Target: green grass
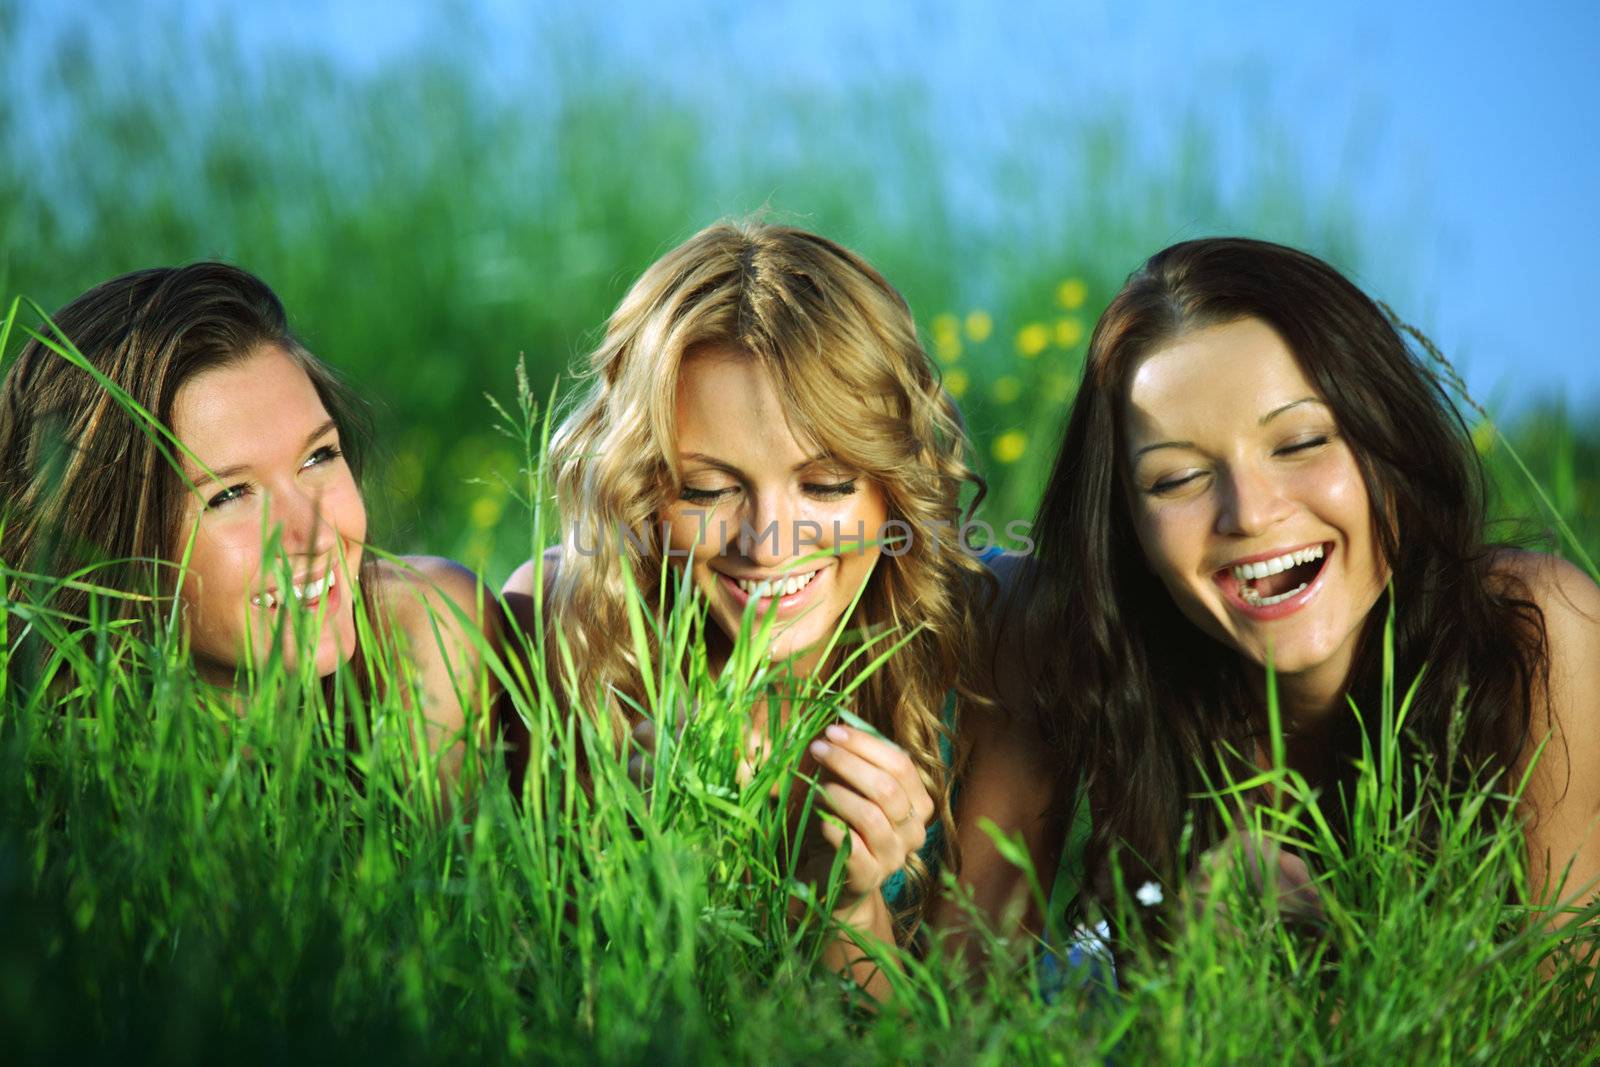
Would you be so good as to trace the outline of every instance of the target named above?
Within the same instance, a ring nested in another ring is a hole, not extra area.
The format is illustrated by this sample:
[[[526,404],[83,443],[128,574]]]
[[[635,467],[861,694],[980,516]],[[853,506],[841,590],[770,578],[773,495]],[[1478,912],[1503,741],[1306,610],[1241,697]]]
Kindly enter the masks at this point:
[[[1513,783],[1448,784],[1441,849],[1421,849],[1395,757],[1404,678],[1361,782],[1359,833],[1337,844],[1321,831],[1303,784],[1279,772],[1283,808],[1263,828],[1304,844],[1334,906],[1326,939],[1286,933],[1243,880],[1222,887],[1229,916],[1205,909],[1109,993],[1080,990],[1043,1002],[1025,945],[992,943],[1001,965],[972,975],[934,946],[907,964],[894,1009],[874,1016],[815,964],[822,916],[792,924],[785,827],[759,787],[739,787],[729,746],[760,672],[659,671],[654,712],[691,698],[701,711],[642,793],[619,760],[595,759],[593,791],[579,788],[574,751],[602,748],[557,710],[546,681],[498,663],[539,754],[520,799],[492,762],[453,822],[439,821],[397,697],[361,702],[265,663],[238,719],[194,679],[176,637],[97,622],[69,633],[47,610],[7,603],[0,664],[0,1041],[15,1062],[120,1057],[165,1062],[359,1057],[404,1062],[468,1061],[1144,1063],[1583,1062],[1573,1036],[1595,1030],[1594,1001],[1576,981],[1537,975],[1544,946],[1515,907],[1517,831],[1467,817]],[[312,347],[362,385],[379,406],[383,460],[368,490],[379,545],[462,557],[496,582],[544,541],[551,520],[537,479],[538,423],[530,406],[504,427],[482,394],[514,395],[517,355],[528,360],[523,396],[542,396],[647,262],[712,218],[762,207],[859,247],[905,292],[968,418],[994,492],[984,512],[996,526],[1032,513],[1093,319],[1128,270],[1201,218],[1316,249],[1350,270],[1373,262],[1361,222],[1341,203],[1309,202],[1295,168],[1265,164],[1228,193],[1214,183],[1214,139],[1196,118],[1174,131],[1182,147],[1164,168],[1141,157],[1120,119],[1038,115],[989,169],[1011,210],[977,221],[934,175],[953,151],[912,85],[842,101],[783,98],[762,129],[718,127],[708,115],[559,39],[549,49],[562,92],[545,106],[494,96],[473,71],[474,32],[359,79],[298,53],[255,55],[225,37],[183,38],[125,16],[116,33],[53,59],[32,91],[0,91],[0,293],[27,292],[51,308],[114,272],[218,254],[259,272],[278,289]],[[1600,439],[1593,416],[1549,407],[1477,432],[1495,482],[1497,515],[1570,554],[1600,555]],[[660,623],[667,644],[692,644],[702,619],[687,611]],[[9,650],[25,631],[47,674]],[[347,747],[345,721],[372,723]]]
[[[251,672],[240,715],[194,678],[178,629],[111,624],[102,609],[74,628],[50,609],[48,580],[6,604],[0,680],[0,1022],[15,1062],[118,1055],[163,1062],[207,1062],[223,1047],[240,1060],[275,1062],[330,1055],[408,1062],[961,1062],[1462,1062],[1571,1063],[1598,1020],[1594,998],[1574,972],[1548,982],[1536,969],[1553,942],[1514,902],[1521,883],[1517,827],[1472,817],[1516,784],[1417,781],[1444,811],[1436,848],[1425,843],[1405,783],[1420,772],[1400,758],[1406,679],[1394,679],[1379,715],[1378,746],[1365,754],[1348,838],[1335,837],[1306,783],[1280,768],[1248,783],[1218,783],[1219,805],[1247,786],[1273,785],[1279,803],[1255,812],[1260,834],[1296,843],[1311,860],[1331,919],[1324,937],[1287,930],[1248,879],[1223,877],[1203,908],[1166,907],[1160,952],[1141,940],[1128,945],[1118,989],[1072,985],[1053,1002],[1039,996],[1038,956],[1025,945],[987,936],[993,966],[973,974],[934,937],[922,956],[900,955],[893,1007],[876,1015],[818,962],[831,888],[796,881],[794,838],[771,789],[805,802],[811,785],[792,772],[806,741],[845,695],[810,688],[753,781],[739,782],[742,723],[773,677],[762,630],[745,631],[727,668],[714,678],[693,651],[708,617],[695,597],[664,618],[635,612],[632,640],[679,651],[650,662],[647,714],[664,724],[695,708],[681,735],[657,753],[646,789],[587,721],[559,711],[559,683],[517,657],[485,659],[529,731],[534,764],[516,797],[496,759],[468,773],[448,797],[454,817],[440,819],[430,760],[410,743],[416,718],[395,689],[366,700],[346,681],[331,692],[273,659]],[[540,448],[538,411],[524,392],[519,439]],[[380,651],[373,670],[404,679],[404,663]],[[544,499],[535,452],[527,499]],[[590,753],[585,787],[576,753]]]
[[[904,292],[930,337],[936,314],[984,309],[995,325],[986,344],[968,343],[958,367],[970,380],[963,402],[986,460],[996,439],[1013,428],[1028,432],[1026,461],[988,466],[1006,519],[1025,517],[1062,413],[1060,385],[996,401],[989,386],[1017,369],[1016,336],[1035,317],[1054,325],[1056,285],[1072,276],[1087,282],[1085,303],[1071,312],[1088,325],[1133,266],[1203,220],[1312,247],[1355,269],[1375,258],[1349,205],[1326,197],[1310,202],[1291,156],[1275,153],[1225,188],[1215,176],[1218,138],[1204,118],[1182,117],[1161,133],[1176,149],[1154,161],[1114,108],[1087,118],[1060,108],[1020,116],[1005,150],[958,144],[917,84],[869,84],[845,97],[774,93],[750,104],[760,123],[733,123],[584,43],[597,28],[583,20],[539,43],[535,67],[560,90],[531,98],[490,81],[475,57],[494,43],[470,20],[449,24],[421,51],[364,74],[345,72],[312,55],[193,29],[146,7],[97,13],[98,32],[69,36],[59,54],[33,55],[0,73],[0,293],[26,293],[52,309],[114,273],[218,255],[260,273],[281,295],[310,347],[361,386],[378,407],[380,452],[369,490],[379,544],[459,558],[500,581],[526,556],[527,537],[502,517],[511,503],[503,483],[516,481],[517,451],[493,431],[484,393],[508,398],[519,353],[540,395],[590,343],[629,283],[662,252],[720,216],[759,211],[818,230],[863,252]],[[969,194],[940,177],[959,159],[969,177],[1001,192],[992,208],[975,211]],[[1052,346],[1021,371],[1071,376],[1081,345]]]

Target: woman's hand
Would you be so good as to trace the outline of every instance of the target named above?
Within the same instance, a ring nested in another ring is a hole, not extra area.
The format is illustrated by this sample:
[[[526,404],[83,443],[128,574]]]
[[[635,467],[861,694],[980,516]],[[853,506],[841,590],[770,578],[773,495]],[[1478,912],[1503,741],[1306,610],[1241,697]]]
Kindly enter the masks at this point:
[[[844,825],[827,819],[817,819],[814,824],[831,849],[817,849],[809,867],[819,882],[830,868],[835,854],[850,840],[844,880],[835,912],[841,918],[875,926],[870,917],[884,881],[904,866],[908,858],[925,843],[935,804],[908,754],[891,742],[861,730],[834,723],[811,745],[810,751],[820,768],[819,783],[822,800]]]
[[[1322,896],[1304,859],[1262,835],[1237,829],[1220,843],[1202,855],[1190,875],[1187,888],[1194,910],[1200,911],[1222,882],[1229,878],[1244,877],[1253,893],[1266,894],[1269,880],[1279,916],[1288,922],[1306,925],[1322,925],[1326,920]],[[1233,925],[1225,904],[1217,902],[1218,916],[1225,925]]]

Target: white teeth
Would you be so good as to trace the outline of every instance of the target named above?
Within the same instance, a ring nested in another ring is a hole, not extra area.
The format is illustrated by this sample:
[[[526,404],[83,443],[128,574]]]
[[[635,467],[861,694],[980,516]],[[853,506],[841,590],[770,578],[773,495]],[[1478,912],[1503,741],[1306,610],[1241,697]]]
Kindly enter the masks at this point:
[[[336,587],[336,573],[330,569],[322,578],[304,585],[291,585],[291,591],[296,600],[303,601],[308,599],[315,600],[320,597],[328,590]],[[276,608],[280,602],[277,596],[269,591],[252,596],[251,601],[255,606],[270,609]]]
[[[294,594],[297,599],[315,599],[319,597],[328,589],[332,588],[336,583],[335,572],[330,570],[320,579],[302,586],[292,586]]]
[[[1241,583],[1266,577],[1323,557],[1324,551],[1322,544],[1318,544],[1306,549],[1296,550],[1268,560],[1252,563],[1239,564],[1232,568],[1233,576]]]
[[[1286,601],[1308,588],[1309,583],[1303,582],[1293,589],[1277,595],[1262,597],[1251,587],[1247,585],[1240,587],[1241,598],[1250,605],[1260,607],[1271,606]]]
[[[784,597],[792,595],[805,587],[819,571],[813,571],[804,574],[783,578],[754,581],[746,579],[737,579],[738,586],[751,597],[758,599],[773,596]]]

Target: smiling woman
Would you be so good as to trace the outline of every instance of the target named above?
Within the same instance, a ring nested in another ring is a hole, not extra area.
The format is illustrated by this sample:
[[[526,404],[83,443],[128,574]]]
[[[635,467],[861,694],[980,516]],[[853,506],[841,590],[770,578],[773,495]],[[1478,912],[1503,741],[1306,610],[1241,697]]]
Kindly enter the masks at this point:
[[[963,486],[976,484],[960,419],[920,344],[907,304],[882,276],[857,255],[820,236],[776,225],[720,224],[703,231],[650,266],[622,300],[587,368],[588,388],[554,437],[551,455],[567,543],[541,561],[525,565],[507,584],[508,603],[532,629],[532,598],[543,595],[570,655],[567,690],[621,745],[650,729],[642,675],[658,666],[641,662],[630,635],[624,574],[672,599],[698,592],[714,624],[705,628],[705,652],[713,672],[723,671],[745,627],[771,625],[771,654],[786,687],[777,712],[787,721],[795,693],[831,678],[872,730],[835,722],[811,742],[798,773],[821,778],[820,801],[843,821],[822,821],[806,852],[823,873],[850,836],[846,875],[836,916],[887,940],[897,936],[890,912],[911,913],[944,850],[930,824],[949,826],[948,743],[976,634],[970,594],[986,571],[959,542]],[[905,644],[870,674],[828,642],[844,627]],[[747,732],[754,761],[767,731],[768,703],[754,698]]]
[[[432,749],[447,780],[460,768],[467,715],[476,704],[474,694],[451,680],[474,677],[475,579],[448,561],[420,558],[396,564],[370,562],[365,554],[366,514],[358,483],[368,441],[362,402],[290,334],[280,301],[260,279],[223,263],[145,270],[107,281],[70,303],[53,317],[56,336],[40,335],[24,347],[0,386],[0,482],[5,508],[0,547],[11,597],[42,597],[72,625],[107,610],[123,618],[150,621],[176,596],[198,674],[221,688],[241,687],[276,656],[293,671],[303,650],[312,652],[316,677],[328,679],[348,663],[361,667],[357,605],[370,612],[375,633],[403,649],[416,674],[401,699],[421,695]],[[88,588],[59,581],[69,576],[87,579],[107,594],[91,607]]]
[[[1061,451],[1034,527],[1040,553],[1027,574],[1028,677],[1039,679],[1038,729],[1056,739],[1056,775],[1086,796],[1094,815],[1087,887],[1104,892],[1114,852],[1130,882],[1180,875],[1190,819],[1200,850],[1218,843],[1214,804],[1203,799],[1224,752],[1264,765],[1272,752],[1267,671],[1274,671],[1287,763],[1332,802],[1353,779],[1365,731],[1378,730],[1386,677],[1415,691],[1406,714],[1408,758],[1463,781],[1473,773],[1501,771],[1514,784],[1546,741],[1520,802],[1535,899],[1592,892],[1600,867],[1600,594],[1591,578],[1563,560],[1485,542],[1482,471],[1462,419],[1377,305],[1327,264],[1282,246],[1240,238],[1181,243],[1155,256],[1131,277],[1097,324]],[[1305,864],[1280,856],[1286,888],[1304,889]],[[1394,665],[1386,674],[1384,632],[1391,601],[1392,591]]]
[[[308,374],[280,346],[262,346],[240,361],[199,371],[177,390],[171,423],[175,435],[204,466],[185,458],[185,478],[201,490],[184,496],[177,528],[196,531],[181,594],[191,625],[191,648],[201,672],[222,685],[231,682],[242,651],[257,663],[266,661],[280,632],[277,619],[293,603],[326,619],[316,633],[316,671],[326,677],[357,648],[351,577],[360,570],[367,518],[353,472],[341,455],[339,422],[329,417]],[[270,530],[291,566],[280,571],[265,536]],[[296,641],[282,643],[285,665],[293,669],[300,648]],[[272,524],[262,523],[263,498],[271,496]]]

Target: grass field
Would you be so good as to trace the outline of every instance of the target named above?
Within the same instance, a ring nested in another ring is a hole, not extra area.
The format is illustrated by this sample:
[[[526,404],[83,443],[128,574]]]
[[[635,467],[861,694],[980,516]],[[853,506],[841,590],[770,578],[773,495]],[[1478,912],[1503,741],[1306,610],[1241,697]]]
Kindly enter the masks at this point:
[[[1531,1063],[1586,1063],[1578,1042],[1598,1021],[1583,983],[1537,974],[1546,944],[1516,908],[1516,830],[1480,831],[1468,817],[1489,791],[1451,785],[1439,850],[1420,849],[1402,794],[1403,763],[1376,752],[1362,783],[1363,830],[1347,843],[1325,838],[1293,779],[1280,831],[1304,843],[1337,906],[1322,939],[1288,933],[1241,884],[1220,890],[1232,918],[1208,910],[1174,934],[1169,953],[1123,970],[1117,989],[1075,984],[1046,1001],[1028,945],[991,944],[1000,966],[972,975],[934,944],[905,966],[893,1008],[874,1015],[814,964],[824,920],[791,923],[782,824],[759,783],[740,788],[728,744],[760,671],[683,678],[703,712],[647,793],[600,759],[592,793],[576,787],[574,728],[531,680],[499,664],[542,757],[518,799],[491,765],[451,821],[438,819],[396,695],[354,714],[349,691],[327,698],[313,681],[265,664],[241,719],[195,682],[174,639],[98,623],[70,633],[50,611],[8,603],[0,636],[0,684],[0,1040],[7,1061],[279,1062],[334,1057],[413,1062]],[[994,492],[985,513],[996,527],[1032,511],[1095,316],[1129,270],[1200,216],[1229,215],[1239,230],[1309,247],[1357,272],[1377,254],[1346,204],[1308,201],[1300,175],[1275,156],[1226,191],[1216,183],[1206,122],[1186,118],[1171,158],[1155,167],[1118,120],[1042,115],[988,170],[1006,209],[973,213],[960,191],[935,179],[952,146],[911,85],[848,100],[779,99],[760,126],[730,127],[575,48],[546,56],[561,91],[534,103],[497,94],[473,75],[471,34],[402,65],[356,76],[301,54],[255,55],[225,37],[162,36],[128,22],[148,47],[121,49],[115,31],[47,62],[30,92],[0,91],[0,290],[56,306],[99,279],[133,268],[218,255],[259,272],[280,292],[308,343],[368,393],[379,410],[381,463],[367,490],[383,548],[457,556],[498,582],[545,537],[517,498],[539,495],[520,428],[501,434],[485,391],[512,402],[519,353],[541,398],[654,256],[717,216],[763,209],[858,247],[904,291],[969,423]],[[1472,413],[1507,533],[1600,558],[1600,419],[1551,403],[1496,426]],[[1375,715],[1392,747],[1402,697]],[[348,748],[344,723],[371,723]]]

